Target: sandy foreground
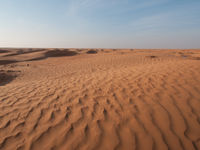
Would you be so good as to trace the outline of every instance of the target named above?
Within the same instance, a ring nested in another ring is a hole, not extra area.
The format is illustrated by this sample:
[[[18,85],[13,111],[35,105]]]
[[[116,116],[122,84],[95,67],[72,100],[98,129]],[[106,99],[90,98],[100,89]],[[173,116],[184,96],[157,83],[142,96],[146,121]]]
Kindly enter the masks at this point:
[[[97,49],[93,50],[81,49],[0,49],[0,149],[7,150],[26,150],[30,149],[35,150],[53,150],[57,149],[70,150],[151,150],[200,150],[200,50],[125,50]]]

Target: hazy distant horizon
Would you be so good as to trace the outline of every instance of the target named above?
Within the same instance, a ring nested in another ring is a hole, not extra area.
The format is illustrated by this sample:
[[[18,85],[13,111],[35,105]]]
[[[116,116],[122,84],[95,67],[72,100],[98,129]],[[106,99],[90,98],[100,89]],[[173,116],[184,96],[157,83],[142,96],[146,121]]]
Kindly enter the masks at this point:
[[[111,48],[102,47],[104,48],[98,47],[100,48],[92,47],[90,48],[86,47],[80,48],[82,47],[0,47],[0,49],[12,49],[10,50],[15,49],[30,49],[28,48],[32,49],[30,48],[35,49],[118,49],[116,50],[120,49],[119,50],[127,49],[131,49],[135,50],[133,49],[141,50],[139,49],[144,50],[152,50],[150,49],[155,50],[176,50],[180,49],[181,50],[200,50],[200,48],[115,48],[109,47]]]
[[[33,48],[112,48],[121,49],[125,48],[134,49],[196,49],[200,48],[200,1],[198,0],[143,0],[140,1],[136,0],[62,0],[57,1],[51,0],[47,2],[39,0],[2,0],[0,3],[1,7],[0,12],[0,47],[4,48],[8,47]]]

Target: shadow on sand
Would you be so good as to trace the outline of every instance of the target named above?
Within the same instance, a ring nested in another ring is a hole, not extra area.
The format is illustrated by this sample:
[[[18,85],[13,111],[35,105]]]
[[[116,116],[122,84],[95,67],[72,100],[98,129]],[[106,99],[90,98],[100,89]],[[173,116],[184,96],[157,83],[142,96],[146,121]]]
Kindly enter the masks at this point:
[[[18,75],[13,75],[5,72],[5,71],[0,70],[0,86],[3,86],[9,83],[14,80],[17,76]]]
[[[14,60],[0,60],[0,65],[5,65],[15,63],[19,61]]]
[[[0,53],[7,53],[11,51],[0,49]]]
[[[20,49],[15,53],[4,55],[3,57],[15,56],[19,55],[32,53],[37,52],[43,51],[46,49],[30,49],[32,48],[29,49],[25,51],[24,49]]]
[[[87,51],[87,54],[96,54],[98,52],[95,50],[91,50]]]
[[[70,56],[74,56],[78,54],[78,53],[74,51],[70,51],[67,49],[62,50],[56,49],[55,50],[51,50],[44,53],[44,56],[39,57],[27,60],[28,61],[32,61],[41,60],[45,59],[49,57],[59,57]]]

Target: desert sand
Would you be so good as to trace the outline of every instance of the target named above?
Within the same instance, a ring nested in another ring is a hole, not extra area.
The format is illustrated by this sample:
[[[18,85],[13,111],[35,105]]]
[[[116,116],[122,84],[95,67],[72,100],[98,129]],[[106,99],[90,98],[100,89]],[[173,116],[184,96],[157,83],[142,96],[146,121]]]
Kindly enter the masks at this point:
[[[126,49],[122,50],[112,49],[27,49],[7,49],[0,49],[0,149],[5,150],[57,150],[126,150],[196,150],[200,149],[200,50],[148,50]]]

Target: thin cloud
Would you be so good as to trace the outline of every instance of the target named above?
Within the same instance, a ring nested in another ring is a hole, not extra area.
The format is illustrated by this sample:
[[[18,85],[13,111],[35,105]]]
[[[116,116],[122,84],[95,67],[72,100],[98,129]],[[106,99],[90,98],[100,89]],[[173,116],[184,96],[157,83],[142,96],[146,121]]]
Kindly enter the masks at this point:
[[[99,3],[99,0],[70,0],[67,5],[66,11],[66,15],[71,16],[76,15],[80,12],[82,11],[80,10],[89,9],[91,7],[95,7],[95,3],[96,5],[98,1]]]

